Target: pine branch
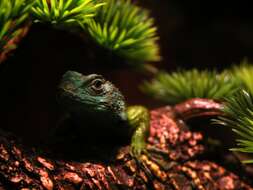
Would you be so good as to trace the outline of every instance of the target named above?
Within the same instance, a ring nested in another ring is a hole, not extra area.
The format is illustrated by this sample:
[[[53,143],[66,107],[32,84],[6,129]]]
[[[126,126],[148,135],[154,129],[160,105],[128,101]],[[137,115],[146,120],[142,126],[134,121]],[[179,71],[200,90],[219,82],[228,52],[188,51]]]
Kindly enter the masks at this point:
[[[20,27],[28,17],[30,11],[34,17],[34,22],[40,22],[49,23],[55,26],[61,27],[72,26],[70,27],[81,26],[98,44],[127,59],[133,60],[136,62],[141,63],[145,61],[156,61],[160,60],[159,52],[159,48],[156,42],[157,40],[156,27],[154,27],[154,20],[149,17],[149,12],[131,3],[131,0],[102,0],[19,0],[4,0],[0,2],[0,23],[2,24],[0,27],[0,52],[9,40],[21,33]],[[15,43],[8,46],[8,49],[15,48]],[[141,66],[143,64],[138,64],[137,66]]]
[[[157,29],[154,25],[154,20],[149,16],[149,12],[133,4],[132,4],[131,0],[106,0],[107,4],[99,9],[97,15],[92,19],[88,21],[88,31],[91,37],[100,45],[123,57],[139,62],[150,61],[160,61],[159,48],[156,42],[158,38],[156,31]]]
[[[146,93],[157,99],[159,99],[167,103],[174,104],[184,101],[191,98],[208,98],[212,99],[219,100],[234,93],[238,87],[238,81],[231,77],[230,73],[226,72],[220,73],[215,72],[217,71],[199,71],[195,69],[187,71],[181,70],[182,71],[173,72],[169,74],[165,72],[161,72],[150,82],[145,82],[140,88]]]
[[[236,80],[240,81],[241,85],[240,83],[241,86],[252,94],[253,94],[253,65],[251,65],[247,59],[245,59],[241,61],[239,65],[234,65],[231,69],[231,71],[230,71],[233,77],[237,79]]]
[[[216,123],[221,124],[221,125],[231,127],[234,132],[239,136],[239,139],[237,139],[237,145],[238,147],[230,150],[248,153],[253,153],[253,95],[249,93],[244,90],[243,90],[236,93],[232,96],[228,98],[226,98],[226,103],[222,111],[225,113],[225,116],[219,117],[216,121]],[[245,163],[253,163],[253,159],[251,160],[246,160]]]
[[[32,8],[32,12],[35,18],[35,22],[41,22],[50,23],[54,25],[78,25],[78,24],[82,26],[83,28],[83,23],[84,23],[89,19],[95,16],[96,13],[98,8],[105,4],[105,3],[101,2],[99,3],[98,4],[96,0],[36,0],[35,4]]]
[[[16,44],[14,43],[9,43],[11,40],[16,41],[13,39],[17,39],[23,32],[23,28],[27,23],[30,9],[33,3],[33,0],[1,0],[0,3],[0,54],[4,51],[8,52],[9,51],[16,48]]]

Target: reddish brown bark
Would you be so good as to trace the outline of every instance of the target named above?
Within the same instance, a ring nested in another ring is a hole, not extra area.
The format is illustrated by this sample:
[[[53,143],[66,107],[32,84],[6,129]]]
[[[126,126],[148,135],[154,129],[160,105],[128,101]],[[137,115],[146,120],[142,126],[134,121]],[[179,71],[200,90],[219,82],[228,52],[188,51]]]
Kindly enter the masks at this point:
[[[199,98],[194,98],[192,99],[191,99],[182,103],[175,105],[173,109],[179,116],[180,117],[185,120],[195,117],[208,116],[214,116],[221,115],[221,113],[220,109],[222,108],[222,104],[213,100],[209,99]]]
[[[0,189],[19,189],[45,189],[49,190],[54,189],[160,189],[175,189],[179,190],[194,189],[202,190],[207,189],[213,190],[218,189],[224,190],[241,189],[253,189],[239,178],[239,177],[213,162],[206,160],[197,160],[198,156],[204,153],[205,149],[201,142],[203,137],[201,133],[190,131],[183,121],[174,116],[179,114],[180,109],[177,109],[177,114],[169,106],[155,110],[151,111],[151,124],[150,135],[148,139],[148,153],[142,155],[139,161],[133,158],[129,153],[128,147],[122,147],[116,157],[110,164],[91,162],[82,162],[51,159],[47,157],[27,149],[14,139],[7,135],[1,135],[0,140]],[[207,101],[206,104],[211,103]]]

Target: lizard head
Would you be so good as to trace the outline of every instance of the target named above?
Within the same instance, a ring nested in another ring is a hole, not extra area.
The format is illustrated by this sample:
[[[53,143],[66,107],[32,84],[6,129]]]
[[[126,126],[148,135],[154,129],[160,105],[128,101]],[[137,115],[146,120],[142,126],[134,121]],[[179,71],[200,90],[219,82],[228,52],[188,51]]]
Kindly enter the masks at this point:
[[[103,78],[103,76],[95,74],[86,75],[73,71],[67,71],[63,76],[59,86],[59,103],[68,111],[73,114],[80,115],[90,115],[99,118],[99,116],[111,117],[122,120],[126,120],[125,109],[125,102],[124,97],[120,91],[110,82]]]

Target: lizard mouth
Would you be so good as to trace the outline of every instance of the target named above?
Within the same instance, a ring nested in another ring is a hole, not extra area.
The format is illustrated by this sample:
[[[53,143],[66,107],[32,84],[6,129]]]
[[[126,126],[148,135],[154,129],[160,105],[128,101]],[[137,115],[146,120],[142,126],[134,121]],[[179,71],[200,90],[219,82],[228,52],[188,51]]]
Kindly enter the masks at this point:
[[[60,105],[66,107],[70,107],[74,105],[79,101],[80,103],[80,100],[78,96],[76,96],[74,92],[68,89],[62,88],[64,87],[60,87],[59,86],[57,95],[56,99],[59,104]]]

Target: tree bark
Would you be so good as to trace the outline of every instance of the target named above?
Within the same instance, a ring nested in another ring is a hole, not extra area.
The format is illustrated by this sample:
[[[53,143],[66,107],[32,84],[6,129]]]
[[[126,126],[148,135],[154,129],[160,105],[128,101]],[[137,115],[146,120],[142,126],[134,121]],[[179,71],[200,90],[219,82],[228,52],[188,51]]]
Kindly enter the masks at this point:
[[[150,135],[148,139],[147,152],[138,159],[132,157],[127,146],[119,149],[116,157],[110,162],[96,162],[91,160],[86,162],[63,160],[65,159],[53,159],[42,153],[30,148],[24,146],[14,137],[5,133],[0,133],[0,190],[5,189],[20,189],[24,190],[33,189],[43,189],[50,190],[57,189],[61,190],[66,189],[113,189],[133,189],[140,190],[151,189],[164,190],[162,189],[181,190],[196,189],[203,190],[207,189],[214,190],[218,189],[223,190],[230,190],[235,189],[248,190],[253,188],[242,180],[243,176],[238,176],[215,163],[207,160],[199,159],[201,155],[205,154],[205,146],[202,144],[203,136],[200,132],[191,132],[181,118],[191,118],[191,113],[196,117],[196,99],[183,103],[172,108],[168,106],[151,111],[151,122]],[[197,109],[204,113],[219,114],[219,104],[209,100],[202,100]],[[187,117],[184,117],[185,112]],[[194,101],[195,103],[189,102]]]

